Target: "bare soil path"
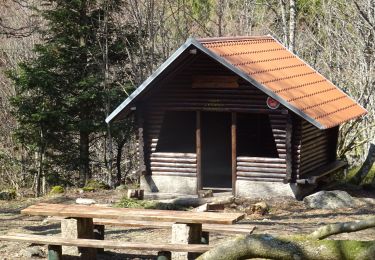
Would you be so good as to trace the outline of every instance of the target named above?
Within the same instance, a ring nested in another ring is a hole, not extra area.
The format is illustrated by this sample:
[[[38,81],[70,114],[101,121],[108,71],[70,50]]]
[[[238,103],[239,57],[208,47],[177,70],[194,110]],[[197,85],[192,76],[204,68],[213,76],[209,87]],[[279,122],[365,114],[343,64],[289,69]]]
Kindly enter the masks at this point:
[[[276,235],[295,234],[307,234],[321,226],[330,223],[343,222],[361,219],[375,214],[375,192],[358,192],[353,196],[360,196],[363,203],[360,207],[351,209],[327,210],[307,209],[303,203],[288,197],[264,200],[270,207],[269,213],[264,215],[248,214],[243,222],[256,226],[254,233],[264,233]],[[60,234],[60,225],[43,221],[45,217],[31,216],[24,216],[19,214],[20,210],[28,206],[39,202],[62,203],[73,203],[77,197],[93,198],[100,204],[111,204],[119,200],[123,194],[115,191],[104,191],[81,194],[70,192],[61,196],[36,199],[20,199],[12,201],[0,201],[0,234],[4,234],[10,231],[39,234]],[[106,231],[106,238],[122,241],[154,242],[158,241],[163,242],[170,241],[170,229],[122,228],[110,227]],[[43,259],[46,255],[46,247],[0,241],[0,259]],[[100,255],[98,259],[154,259],[156,252],[118,251],[107,252]],[[348,234],[342,234],[332,238],[336,239],[375,240],[375,228]],[[249,212],[249,207],[261,200],[243,200],[228,206],[225,211],[236,211]],[[210,243],[217,244],[231,236],[215,233],[210,236]],[[37,251],[40,257],[30,257],[30,252]],[[75,255],[70,259],[78,259]]]

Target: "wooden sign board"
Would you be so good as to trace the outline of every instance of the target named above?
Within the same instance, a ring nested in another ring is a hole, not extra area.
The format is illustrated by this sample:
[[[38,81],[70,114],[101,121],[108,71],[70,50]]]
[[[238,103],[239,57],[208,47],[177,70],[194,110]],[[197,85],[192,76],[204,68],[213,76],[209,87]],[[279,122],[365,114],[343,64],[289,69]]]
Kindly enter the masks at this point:
[[[238,77],[236,76],[221,76],[201,75],[194,75],[192,79],[192,88],[218,88],[222,89],[229,88],[238,88],[239,86],[238,81]]]

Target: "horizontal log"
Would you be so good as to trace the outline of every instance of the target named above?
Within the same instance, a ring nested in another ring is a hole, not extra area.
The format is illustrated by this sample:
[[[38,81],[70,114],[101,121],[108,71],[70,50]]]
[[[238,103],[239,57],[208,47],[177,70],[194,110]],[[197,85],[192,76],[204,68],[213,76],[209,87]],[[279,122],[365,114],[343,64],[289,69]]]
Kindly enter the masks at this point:
[[[312,165],[323,164],[327,163],[330,160],[326,157],[328,156],[320,155],[318,156],[313,158],[309,161],[305,162],[303,160],[299,167],[302,170],[304,170],[311,167]]]
[[[319,145],[323,144],[327,142],[326,140],[318,140],[315,142],[311,142],[307,143],[294,146],[293,148],[296,149],[300,148],[304,149],[308,149],[310,147],[315,147]]]
[[[151,162],[161,162],[178,163],[187,163],[196,164],[197,161],[196,158],[172,158],[164,157],[166,158],[160,157],[152,157],[150,158]]]
[[[252,162],[269,163],[285,163],[285,159],[279,158],[275,158],[257,157],[249,157],[239,156],[238,158],[237,156],[237,161],[240,162]]]
[[[237,169],[238,172],[261,172],[278,173],[286,173],[286,169],[278,168],[274,168],[256,167],[250,167],[238,166]]]
[[[247,172],[237,171],[237,176],[248,177],[255,177],[270,178],[274,178],[278,179],[278,178],[282,179],[285,178],[285,174],[270,173],[258,172]]]
[[[152,174],[150,175],[161,176],[173,176],[190,177],[196,177],[196,174],[195,173],[179,172],[164,172],[156,171],[152,171]]]
[[[151,157],[162,157],[167,158],[165,157],[172,158],[196,158],[196,154],[194,153],[174,153],[160,152],[156,152],[158,153],[153,153],[152,152]]]
[[[237,164],[237,166],[252,167],[257,167],[274,168],[286,168],[286,164],[284,162],[283,164],[277,163],[264,163],[248,162],[244,162],[238,161]]]
[[[312,158],[316,157],[320,155],[329,156],[329,150],[327,149],[321,149],[320,147],[315,150],[317,151],[309,151],[309,153],[303,154],[298,158],[300,162],[304,161],[308,161]]]
[[[276,178],[266,178],[252,177],[238,176],[237,179],[238,180],[252,181],[265,182],[282,182],[283,180],[284,179]]]
[[[182,168],[196,168],[196,163],[182,163],[164,162],[156,162],[152,161],[151,164],[152,167],[165,167]]]
[[[329,151],[329,146],[327,145],[323,146],[318,146],[308,149],[303,149],[299,151],[300,152],[295,154],[295,158],[300,159],[309,158],[312,156],[317,155],[315,154],[324,152],[325,153]]]
[[[162,172],[183,172],[196,173],[196,168],[182,168],[166,167],[151,167],[152,172],[153,171]]]

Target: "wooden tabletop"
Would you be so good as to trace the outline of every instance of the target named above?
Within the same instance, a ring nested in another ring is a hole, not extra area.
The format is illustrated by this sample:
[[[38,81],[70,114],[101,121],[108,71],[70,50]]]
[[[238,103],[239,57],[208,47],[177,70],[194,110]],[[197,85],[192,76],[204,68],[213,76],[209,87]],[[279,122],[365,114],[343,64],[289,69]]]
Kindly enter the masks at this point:
[[[56,204],[40,203],[31,206],[25,209],[21,210],[21,214],[30,215],[53,216],[57,216],[77,218],[90,218],[136,220],[184,223],[218,224],[233,224],[239,220],[244,218],[244,214],[238,213],[228,213],[206,212],[173,211],[169,210],[138,209],[120,208],[115,208],[91,205],[92,206],[72,204]]]

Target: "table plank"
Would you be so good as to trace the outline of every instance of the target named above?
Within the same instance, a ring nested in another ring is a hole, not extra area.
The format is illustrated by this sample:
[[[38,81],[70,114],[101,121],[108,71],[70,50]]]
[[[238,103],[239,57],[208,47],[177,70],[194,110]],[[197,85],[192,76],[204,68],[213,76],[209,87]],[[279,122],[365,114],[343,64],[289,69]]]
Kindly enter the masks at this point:
[[[164,210],[142,209],[114,208],[91,205],[92,206],[84,205],[76,205],[39,203],[31,206],[25,209],[21,210],[21,214],[30,215],[57,216],[79,218],[100,218],[132,220],[153,221],[183,223],[219,224],[232,224],[244,218],[244,214],[240,213],[228,213],[206,212],[198,212],[178,211]]]

